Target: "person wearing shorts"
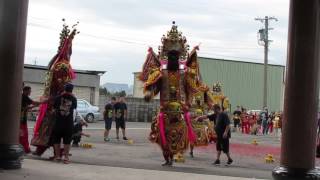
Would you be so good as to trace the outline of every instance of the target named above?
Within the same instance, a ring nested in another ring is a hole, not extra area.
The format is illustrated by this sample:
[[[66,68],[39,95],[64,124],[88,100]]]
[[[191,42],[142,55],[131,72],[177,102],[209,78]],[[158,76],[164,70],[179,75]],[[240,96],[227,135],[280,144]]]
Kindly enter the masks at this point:
[[[57,97],[55,99],[54,104],[55,118],[56,120],[55,125],[53,129],[52,136],[52,142],[54,145],[55,157],[52,159],[57,161],[61,160],[61,155],[65,155],[64,162],[65,164],[69,163],[69,154],[70,144],[72,140],[73,128],[74,124],[73,117],[74,111],[77,107],[77,101],[76,97],[72,94],[73,89],[73,85],[71,84],[66,84],[64,88],[65,88],[63,93]],[[59,152],[61,151],[61,138],[63,141],[64,147],[64,151],[63,153]]]
[[[112,97],[111,100],[111,102],[107,103],[105,107],[104,114],[105,127],[104,136],[104,140],[105,142],[109,142],[110,141],[109,134],[110,130],[112,126],[112,122],[114,118],[115,114],[114,110],[114,106],[116,102],[116,98],[114,97]]]
[[[125,122],[125,121],[127,117],[127,106],[125,102],[124,101],[124,97],[120,97],[118,102],[114,105],[115,116],[116,126],[116,135],[118,140],[119,138],[119,129],[121,128],[123,136],[123,140],[128,140],[126,136],[125,127],[126,129]]]
[[[216,165],[220,165],[220,158],[221,152],[224,152],[226,155],[228,159],[227,163],[228,165],[232,164],[233,161],[230,156],[229,147],[229,140],[231,136],[230,125],[230,120],[227,114],[221,111],[221,107],[220,106],[216,104],[213,108],[214,112],[216,115],[216,120],[215,129],[217,136],[216,148],[217,152],[217,158],[215,162],[212,164]]]

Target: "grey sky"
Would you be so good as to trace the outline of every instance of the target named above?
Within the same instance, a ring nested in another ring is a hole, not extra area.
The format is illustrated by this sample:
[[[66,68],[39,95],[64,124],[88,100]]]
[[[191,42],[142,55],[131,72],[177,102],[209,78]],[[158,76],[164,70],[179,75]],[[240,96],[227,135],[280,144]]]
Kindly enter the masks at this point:
[[[171,22],[175,20],[179,29],[186,37],[191,47],[201,43],[199,56],[248,61],[263,62],[263,47],[257,45],[257,30],[264,25],[254,19],[255,17],[274,16],[278,18],[278,22],[271,21],[271,27],[275,28],[270,33],[270,39],[274,40],[270,47],[270,62],[276,64],[285,64],[286,54],[289,0],[283,0],[167,0],[54,0],[30,0],[27,35],[26,54],[26,63],[33,64],[36,60],[38,65],[46,65],[57,49],[61,27],[61,19],[66,18],[69,24],[80,21],[79,29],[81,33],[74,40],[72,63],[74,68],[94,70],[103,70],[108,72],[102,78],[101,82],[133,83],[133,72],[139,71],[145,59],[147,48],[151,45],[156,51],[160,41],[161,37],[171,26]]]

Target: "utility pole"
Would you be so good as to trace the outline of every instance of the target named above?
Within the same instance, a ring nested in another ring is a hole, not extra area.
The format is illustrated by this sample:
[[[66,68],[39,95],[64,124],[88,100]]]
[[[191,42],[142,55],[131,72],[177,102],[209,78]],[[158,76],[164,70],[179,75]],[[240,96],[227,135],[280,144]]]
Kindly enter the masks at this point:
[[[37,65],[37,57],[35,57],[34,61],[34,65]]]
[[[269,28],[269,20],[273,20],[278,21],[278,19],[274,17],[270,17],[266,16],[263,18],[256,18],[254,19],[263,23],[265,27],[259,30],[258,33],[258,44],[262,46],[264,46],[264,77],[263,96],[263,107],[267,107],[268,88],[268,57],[269,43],[273,41],[269,40],[269,30],[273,30],[273,28]]]

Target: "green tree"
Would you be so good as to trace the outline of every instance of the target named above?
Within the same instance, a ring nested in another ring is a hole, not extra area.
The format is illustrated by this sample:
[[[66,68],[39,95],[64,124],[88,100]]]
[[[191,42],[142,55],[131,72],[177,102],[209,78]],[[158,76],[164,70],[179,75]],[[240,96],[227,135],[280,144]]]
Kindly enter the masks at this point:
[[[102,87],[99,88],[100,95],[103,95],[108,96],[112,94],[106,89],[108,88]]]

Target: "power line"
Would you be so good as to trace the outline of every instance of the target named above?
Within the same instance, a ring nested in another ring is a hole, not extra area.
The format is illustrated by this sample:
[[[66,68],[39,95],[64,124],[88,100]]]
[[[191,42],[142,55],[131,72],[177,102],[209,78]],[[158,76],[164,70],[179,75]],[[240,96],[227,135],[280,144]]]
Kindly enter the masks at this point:
[[[227,44],[232,43],[232,44],[237,43],[241,44],[240,47],[235,47],[229,46],[229,47],[211,46],[206,46],[206,47],[214,49],[249,49],[258,49],[257,47],[244,45],[242,44],[249,43],[249,41],[234,41],[234,40],[231,42],[226,41],[225,43]],[[57,28],[51,27],[48,26],[50,25],[44,25],[43,22],[45,22],[46,23],[54,20],[46,18],[42,18],[34,17],[30,16],[30,18],[42,21],[40,25],[40,23],[32,22],[28,23],[29,26],[34,26],[43,28],[48,29],[57,30]],[[126,39],[127,40],[118,39],[120,38],[116,39],[117,38],[110,39],[110,37],[106,37],[107,39],[114,40],[118,40],[123,42],[125,41],[129,41]],[[149,43],[140,41],[139,43],[142,44],[146,44],[148,45]],[[92,37],[96,35],[86,34],[90,36]],[[218,40],[217,38],[216,40]],[[131,43],[130,41],[129,43]],[[205,43],[204,41],[203,43]],[[206,44],[208,44],[207,42]]]
[[[119,42],[121,43],[132,44],[143,46],[157,46],[157,45],[149,43],[142,41],[136,41],[128,39],[115,38],[104,36],[95,35],[87,33],[82,33],[82,35],[98,39],[104,39]],[[211,46],[207,46],[206,44],[205,48],[208,49],[219,49],[236,50],[253,49],[259,49],[256,47],[225,47]],[[34,26],[51,30],[56,30],[58,29],[53,27],[47,26],[46,26],[42,24],[32,23],[32,22],[27,25]]]
[[[264,60],[262,59],[255,58],[249,57],[244,57],[236,56],[226,55],[214,53],[210,53],[201,51],[200,54],[203,54],[211,56],[216,56],[220,57],[233,58],[241,60],[248,60],[257,61],[255,62],[259,61],[260,62]]]
[[[227,55],[219,54],[208,52],[211,49],[220,49],[232,51],[237,51],[247,49],[247,50],[254,49],[259,49],[256,47],[227,47],[211,46],[207,46],[207,45],[203,48],[207,50],[205,51],[200,51],[201,54],[207,54],[211,56],[216,56],[232,58],[241,59],[243,60],[244,59],[256,61],[262,61],[262,59],[260,59],[249,57],[242,57]],[[148,46],[157,47],[158,45],[141,41],[136,41],[128,39],[124,39],[111,37],[96,35],[91,34],[87,33],[80,33],[83,35],[89,37],[98,39],[102,39],[119,42],[122,43],[137,45],[142,46]],[[28,25],[35,26],[51,30],[58,31],[58,29],[54,27],[47,25],[39,24],[30,22]],[[40,19],[42,18],[37,18]]]

